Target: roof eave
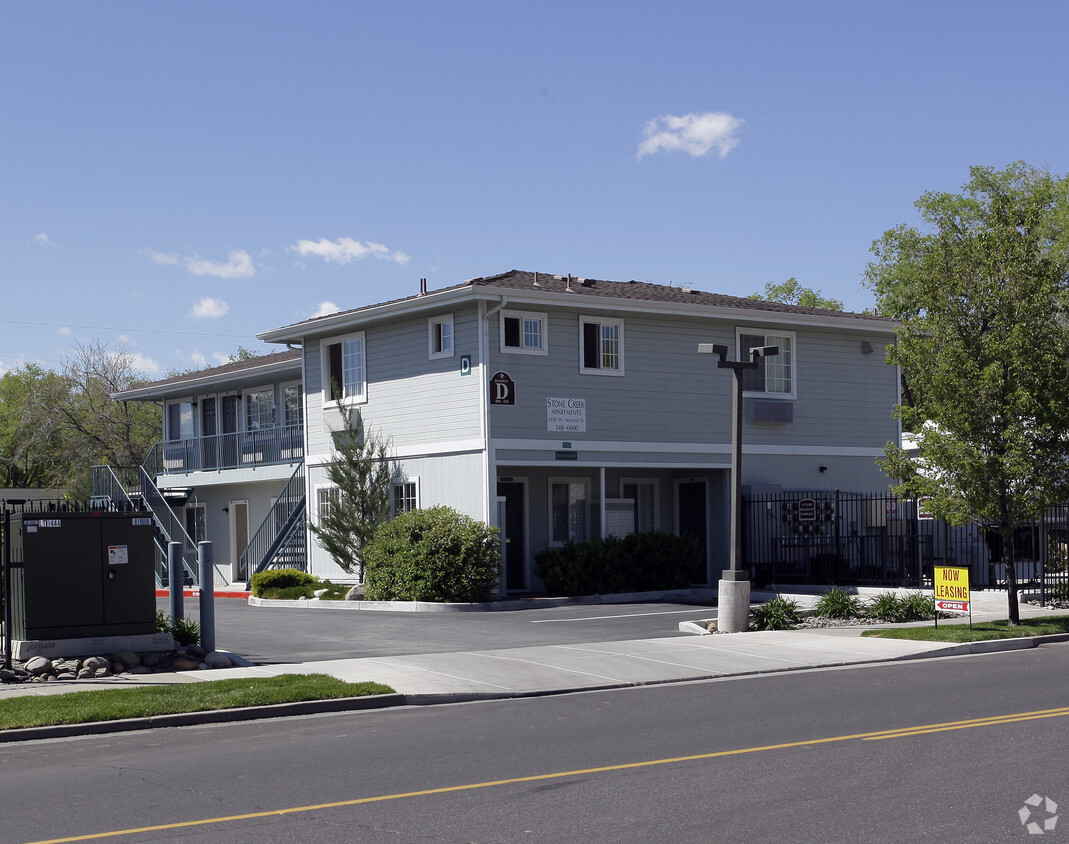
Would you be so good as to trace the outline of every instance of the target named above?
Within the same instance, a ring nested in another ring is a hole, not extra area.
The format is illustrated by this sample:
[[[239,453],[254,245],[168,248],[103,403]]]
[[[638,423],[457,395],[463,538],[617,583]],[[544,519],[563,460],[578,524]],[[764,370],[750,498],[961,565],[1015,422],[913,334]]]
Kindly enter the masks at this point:
[[[302,360],[298,358],[292,360],[276,361],[236,372],[208,374],[195,373],[186,379],[171,382],[165,385],[150,385],[109,394],[113,400],[128,401],[151,401],[188,395],[200,391],[205,387],[227,383],[254,384],[290,372],[299,379],[302,369]]]

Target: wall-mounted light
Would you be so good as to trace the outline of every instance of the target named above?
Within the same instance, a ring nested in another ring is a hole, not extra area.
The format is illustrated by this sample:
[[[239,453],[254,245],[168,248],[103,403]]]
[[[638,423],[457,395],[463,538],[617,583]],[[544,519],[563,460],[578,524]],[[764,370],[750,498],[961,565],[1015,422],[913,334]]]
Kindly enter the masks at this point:
[[[861,350],[862,354],[870,354],[874,352],[872,344],[868,341],[861,341]]]
[[[827,471],[828,467],[826,466],[819,466],[819,472],[823,474]]]
[[[229,512],[229,507],[224,507],[223,506],[222,511],[224,514],[228,514]]]

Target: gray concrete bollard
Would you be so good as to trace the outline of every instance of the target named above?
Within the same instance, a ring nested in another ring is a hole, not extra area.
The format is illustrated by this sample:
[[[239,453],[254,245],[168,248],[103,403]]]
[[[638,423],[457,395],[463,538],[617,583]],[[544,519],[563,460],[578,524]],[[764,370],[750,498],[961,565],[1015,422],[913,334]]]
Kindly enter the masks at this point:
[[[200,589],[199,600],[201,647],[208,653],[214,652],[215,646],[214,593],[213,551],[212,541],[200,541],[198,545],[198,554]]]

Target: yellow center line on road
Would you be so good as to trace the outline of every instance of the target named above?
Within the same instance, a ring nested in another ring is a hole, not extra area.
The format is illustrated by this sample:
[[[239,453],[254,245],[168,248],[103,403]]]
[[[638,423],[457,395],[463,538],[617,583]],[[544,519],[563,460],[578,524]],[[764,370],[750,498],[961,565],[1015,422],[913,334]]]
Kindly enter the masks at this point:
[[[813,739],[676,757],[550,773],[354,799],[194,820],[37,841],[26,844],[62,844],[170,830],[289,815],[417,797],[436,795],[564,778],[705,760],[800,747],[856,740],[880,740],[979,727],[1016,723],[1045,718],[1069,716],[1069,707],[1058,708],[871,732]]]

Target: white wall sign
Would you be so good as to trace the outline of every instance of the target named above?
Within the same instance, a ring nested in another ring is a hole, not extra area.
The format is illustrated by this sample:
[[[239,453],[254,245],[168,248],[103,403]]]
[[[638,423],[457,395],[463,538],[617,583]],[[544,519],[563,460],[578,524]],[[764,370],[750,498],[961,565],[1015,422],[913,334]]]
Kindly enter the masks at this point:
[[[586,431],[586,406],[585,399],[575,398],[547,398],[547,430],[551,432],[566,432],[573,433]]]

